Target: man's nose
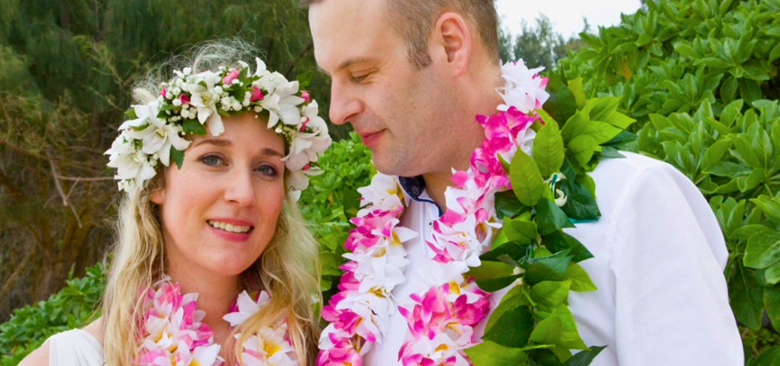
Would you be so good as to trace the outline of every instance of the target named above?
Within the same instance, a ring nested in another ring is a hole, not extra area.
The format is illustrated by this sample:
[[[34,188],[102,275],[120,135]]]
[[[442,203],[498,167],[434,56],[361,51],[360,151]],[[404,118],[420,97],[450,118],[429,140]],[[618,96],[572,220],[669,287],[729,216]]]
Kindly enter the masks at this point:
[[[354,117],[362,112],[363,106],[362,101],[358,98],[354,92],[354,88],[347,84],[334,80],[333,79],[331,90],[331,99],[329,115],[332,123],[337,125],[341,125],[350,121]]]

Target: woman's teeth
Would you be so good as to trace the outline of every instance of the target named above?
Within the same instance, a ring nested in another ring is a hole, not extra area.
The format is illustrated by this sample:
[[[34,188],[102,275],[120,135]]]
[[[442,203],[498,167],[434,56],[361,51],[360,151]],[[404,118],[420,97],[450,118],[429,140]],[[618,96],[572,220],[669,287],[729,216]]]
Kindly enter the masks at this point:
[[[241,226],[229,224],[222,222],[212,221],[207,221],[210,226],[226,231],[236,233],[244,233],[248,232],[251,228],[251,226]]]

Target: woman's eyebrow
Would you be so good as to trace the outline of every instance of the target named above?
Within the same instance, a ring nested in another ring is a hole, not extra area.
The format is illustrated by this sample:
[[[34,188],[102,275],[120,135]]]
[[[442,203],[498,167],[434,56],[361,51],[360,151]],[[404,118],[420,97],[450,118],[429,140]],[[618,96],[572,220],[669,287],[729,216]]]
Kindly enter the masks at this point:
[[[204,139],[195,143],[192,147],[197,146],[204,144],[209,144],[221,147],[227,147],[232,145],[231,141],[223,139]]]

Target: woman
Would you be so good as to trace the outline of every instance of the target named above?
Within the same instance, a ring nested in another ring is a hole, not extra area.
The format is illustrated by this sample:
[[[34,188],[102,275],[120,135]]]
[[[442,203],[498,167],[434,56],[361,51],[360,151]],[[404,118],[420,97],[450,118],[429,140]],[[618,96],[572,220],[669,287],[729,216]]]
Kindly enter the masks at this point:
[[[154,90],[145,87],[133,91],[137,100],[111,149],[109,166],[117,169],[118,188],[126,192],[119,211],[118,237],[101,317],[83,330],[74,330],[55,335],[23,361],[21,365],[221,365],[306,365],[316,354],[317,321],[312,311],[317,292],[317,244],[309,233],[294,203],[298,195],[308,184],[307,176],[316,172],[316,158],[330,143],[325,123],[317,114],[317,104],[294,82],[288,82],[281,74],[269,72],[258,58],[254,69],[239,59],[247,54],[245,45],[206,44],[196,53],[193,62]]]

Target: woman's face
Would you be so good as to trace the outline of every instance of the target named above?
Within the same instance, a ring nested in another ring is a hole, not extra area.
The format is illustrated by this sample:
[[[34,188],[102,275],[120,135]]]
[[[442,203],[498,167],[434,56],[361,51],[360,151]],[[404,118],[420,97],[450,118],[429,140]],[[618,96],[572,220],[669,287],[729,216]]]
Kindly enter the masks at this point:
[[[166,170],[165,188],[151,193],[151,200],[160,207],[169,275],[189,277],[206,275],[211,279],[236,276],[251,266],[263,252],[274,234],[285,196],[284,175],[284,143],[282,137],[267,128],[265,122],[254,118],[252,112],[239,116],[224,118],[225,132],[219,136],[195,136],[185,154],[183,165],[180,169],[174,163]]]

